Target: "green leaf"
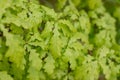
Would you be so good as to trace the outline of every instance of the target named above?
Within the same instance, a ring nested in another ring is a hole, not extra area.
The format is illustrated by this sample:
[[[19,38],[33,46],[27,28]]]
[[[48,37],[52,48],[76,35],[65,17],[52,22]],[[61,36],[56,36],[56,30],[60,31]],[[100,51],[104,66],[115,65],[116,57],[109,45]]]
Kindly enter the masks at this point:
[[[102,5],[102,1],[101,0],[95,1],[97,0],[89,0],[88,3],[88,5],[90,9],[94,9],[100,7]]]
[[[50,44],[49,49],[53,57],[56,58],[61,56],[61,45],[60,32],[59,34],[58,29],[56,25],[53,31],[53,35],[50,41]]]
[[[40,70],[42,67],[42,60],[40,58],[38,53],[36,53],[36,51],[31,49],[30,56],[29,54],[30,67],[34,68],[39,71],[40,71]]]
[[[79,22],[81,30],[86,34],[89,34],[90,30],[90,23],[89,18],[86,12],[85,11],[81,11],[80,14],[79,20],[80,24]]]
[[[49,55],[45,60],[46,63],[45,64],[43,68],[44,68],[45,72],[47,72],[48,75],[49,73],[49,75],[53,73],[55,68],[55,61],[51,55]]]
[[[24,60],[24,56],[25,52],[24,54],[24,49],[22,45],[23,45],[24,41],[22,40],[20,36],[14,35],[10,33],[8,33],[7,29],[6,29],[2,27],[3,33],[6,38],[6,46],[8,46],[8,49],[5,55],[5,56],[9,58],[11,62],[13,62],[19,67],[24,68],[25,61]]]
[[[89,80],[87,79],[92,80],[97,80],[99,75],[99,66],[97,61],[92,61],[93,59],[93,57],[89,56],[88,55],[82,65],[77,67],[76,72],[75,79],[78,80],[78,79],[81,80]],[[91,73],[92,71],[92,75]]]
[[[5,1],[1,0],[0,1],[0,21],[2,16],[6,11],[5,9],[10,7],[11,6],[11,2],[13,1],[9,0],[3,0]]]
[[[48,16],[44,18],[49,19],[57,20],[57,15],[53,9],[50,9],[44,6],[41,6],[41,7],[45,12],[45,16]]]
[[[30,67],[28,71],[29,75],[28,73],[27,78],[29,80],[34,80],[32,79],[36,80],[40,80],[39,74],[40,75],[38,70],[37,70],[34,68]]]
[[[5,71],[0,71],[0,80],[15,80]]]
[[[40,79],[39,75],[40,75],[39,71],[41,70],[43,63],[42,65],[42,61],[40,57],[39,53],[36,52],[36,50],[30,48],[29,51],[30,49],[29,60],[29,67],[28,72],[29,74],[27,76],[28,79],[33,80],[33,79],[38,80]]]

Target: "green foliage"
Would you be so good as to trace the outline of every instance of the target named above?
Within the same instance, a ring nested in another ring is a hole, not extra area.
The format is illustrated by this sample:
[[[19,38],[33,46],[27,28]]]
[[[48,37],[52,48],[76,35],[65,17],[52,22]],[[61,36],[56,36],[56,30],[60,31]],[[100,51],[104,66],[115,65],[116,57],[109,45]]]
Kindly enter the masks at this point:
[[[107,2],[111,3],[107,0],[105,2],[101,0],[52,0],[0,0],[0,80],[119,80],[120,78],[120,44],[119,46],[120,38],[119,39],[120,31],[119,24],[120,20],[120,6],[114,6],[114,12],[111,12],[111,9],[107,10],[108,5],[103,5]],[[115,0],[115,4],[120,2],[119,0]]]

